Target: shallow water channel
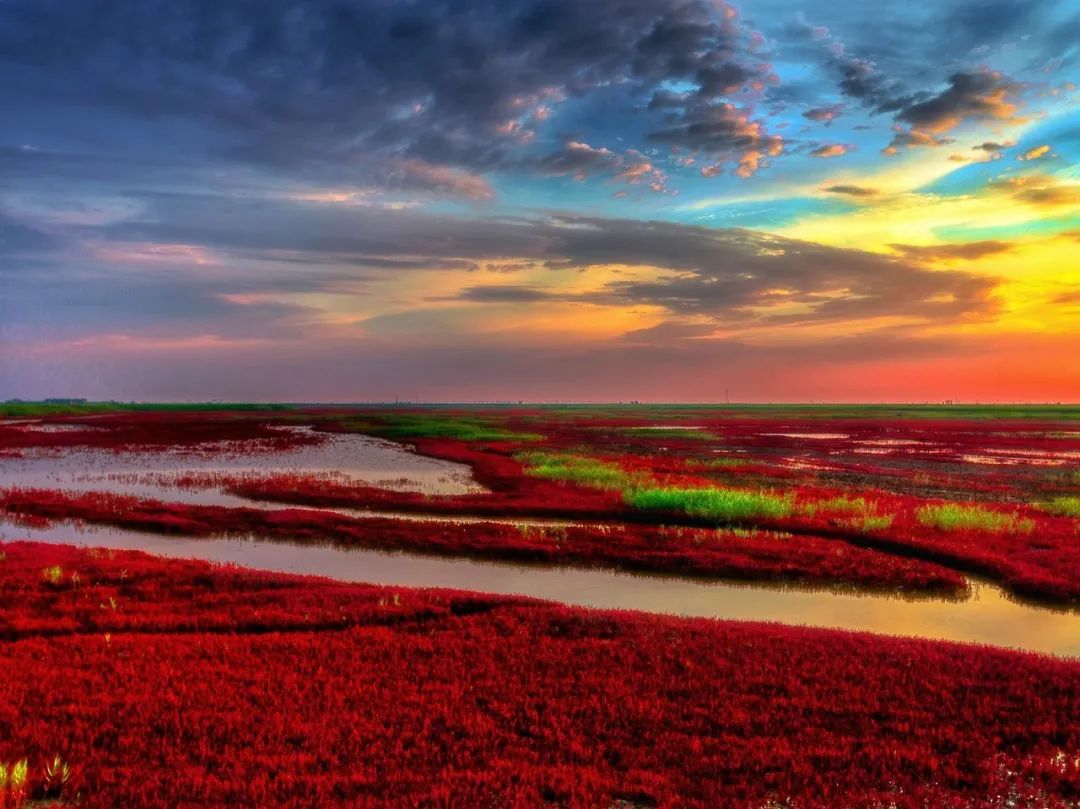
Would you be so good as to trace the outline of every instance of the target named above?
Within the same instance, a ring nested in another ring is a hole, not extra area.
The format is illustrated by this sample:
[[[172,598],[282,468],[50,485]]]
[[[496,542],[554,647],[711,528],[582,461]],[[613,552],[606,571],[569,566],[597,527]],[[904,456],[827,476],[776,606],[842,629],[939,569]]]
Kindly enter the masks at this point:
[[[733,583],[575,568],[557,568],[288,543],[258,539],[206,539],[169,537],[118,529],[62,524],[43,529],[32,529],[0,521],[0,540],[26,539],[121,549],[137,549],[172,557],[203,559],[266,570],[321,575],[341,580],[410,587],[443,587],[499,594],[520,594],[580,606],[727,619],[763,621],[978,643],[1080,658],[1080,611],[1056,610],[1013,601],[991,583],[972,581],[972,597],[961,601]],[[214,488],[179,489],[169,485],[167,477],[186,470],[266,474],[281,471],[340,473],[347,479],[446,494],[480,490],[465,467],[421,456],[396,444],[362,436],[334,436],[319,445],[278,453],[268,465],[266,455],[238,452],[225,457],[185,452],[124,453],[87,449],[57,453],[29,453],[23,458],[0,458],[0,487],[35,487],[76,491],[111,491],[176,502],[273,507],[225,494]],[[373,513],[335,509],[361,518]]]

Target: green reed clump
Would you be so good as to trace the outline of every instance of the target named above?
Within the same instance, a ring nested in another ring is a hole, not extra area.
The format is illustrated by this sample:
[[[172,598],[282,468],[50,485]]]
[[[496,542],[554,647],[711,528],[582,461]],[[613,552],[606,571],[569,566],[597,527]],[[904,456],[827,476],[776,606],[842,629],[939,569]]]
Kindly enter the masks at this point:
[[[629,473],[616,464],[585,456],[567,453],[529,452],[514,456],[525,465],[525,473],[532,477],[572,483],[602,489],[627,490],[642,481],[641,476]]]
[[[1080,496],[1060,496],[1054,498],[1043,505],[1044,509],[1056,515],[1069,517],[1080,518]]]
[[[725,522],[759,518],[783,518],[791,515],[794,505],[794,493],[780,494],[774,492],[715,488],[654,487],[631,490],[624,493],[624,500],[636,508],[683,512],[691,516]]]
[[[995,533],[1030,533],[1034,528],[1034,521],[1028,518],[1021,518],[1017,512],[1008,513],[989,509],[980,506],[955,504],[924,505],[915,512],[920,524],[948,531],[974,530]]]
[[[420,415],[399,415],[363,423],[347,425],[359,432],[364,432],[392,439],[431,438],[445,438],[466,441],[537,441],[545,439],[541,434],[514,431],[500,426],[488,420],[478,418]]]
[[[27,792],[28,768],[28,760],[24,758],[11,764],[0,762],[0,806],[11,807],[18,809],[22,806]]]

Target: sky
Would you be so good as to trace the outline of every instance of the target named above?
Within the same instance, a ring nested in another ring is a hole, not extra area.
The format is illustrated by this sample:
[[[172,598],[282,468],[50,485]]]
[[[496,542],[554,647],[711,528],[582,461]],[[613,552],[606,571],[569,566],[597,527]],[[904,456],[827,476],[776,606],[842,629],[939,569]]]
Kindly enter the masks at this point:
[[[0,399],[70,396],[123,400],[1080,401],[1080,6],[1073,0],[939,0],[935,2],[651,0],[0,0]]]

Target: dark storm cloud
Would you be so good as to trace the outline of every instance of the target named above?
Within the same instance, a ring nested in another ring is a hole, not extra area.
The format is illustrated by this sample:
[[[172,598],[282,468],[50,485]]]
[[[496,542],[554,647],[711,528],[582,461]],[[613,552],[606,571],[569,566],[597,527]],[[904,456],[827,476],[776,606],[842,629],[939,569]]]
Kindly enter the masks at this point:
[[[726,5],[701,0],[517,0],[451,0],[439,3],[374,0],[246,0],[226,4],[211,0],[87,0],[73,5],[10,0],[0,5],[0,62],[31,73],[52,99],[126,110],[140,116],[176,116],[209,122],[232,135],[232,156],[273,165],[335,168],[339,173],[477,199],[491,195],[474,173],[513,164],[513,151],[533,136],[549,105],[619,87],[647,98],[671,80],[693,84],[694,117],[723,97],[768,76],[768,68],[747,54],[746,34]],[[464,173],[448,177],[445,166]]]
[[[1024,85],[999,72],[982,69],[977,71],[953,73],[949,78],[947,87],[935,94],[896,99],[888,105],[878,105],[878,111],[895,110],[896,131],[883,153],[894,154],[901,148],[934,147],[952,143],[953,139],[940,135],[970,121],[998,121],[1011,122],[1017,120],[1017,99]]]
[[[697,95],[702,98],[712,100],[737,93],[751,80],[759,76],[756,71],[738,63],[728,62],[722,64],[705,66],[699,69],[695,77],[698,84]]]
[[[1019,83],[1000,73],[988,71],[954,73],[949,79],[949,87],[931,98],[911,105],[898,112],[897,119],[921,130],[941,131],[967,120],[1007,120],[1015,116],[1015,109],[1008,100],[1022,88]]]

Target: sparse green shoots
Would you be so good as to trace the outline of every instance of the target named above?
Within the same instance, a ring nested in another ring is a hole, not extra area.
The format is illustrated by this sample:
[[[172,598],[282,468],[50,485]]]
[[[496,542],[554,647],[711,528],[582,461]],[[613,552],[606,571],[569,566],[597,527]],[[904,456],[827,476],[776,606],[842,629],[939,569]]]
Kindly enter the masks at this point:
[[[625,501],[636,508],[683,512],[691,516],[724,522],[729,522],[757,518],[781,518],[791,515],[794,505],[794,493],[779,494],[774,492],[715,488],[656,488],[633,489],[624,493]]]
[[[747,459],[735,457],[721,457],[712,459],[705,463],[706,468],[721,469],[745,466],[752,462]]]
[[[848,527],[863,533],[869,533],[882,532],[887,530],[891,527],[894,520],[894,515],[888,514],[867,514],[850,518],[843,523]]]
[[[882,514],[878,511],[879,505],[876,501],[865,498],[842,495],[830,498],[799,504],[798,511],[803,516],[813,516],[820,513],[842,515],[847,517],[838,521],[841,526],[864,533],[881,532],[889,529],[894,521],[894,515]]]
[[[788,540],[792,538],[792,534],[782,531],[755,528],[735,527],[731,527],[717,531],[717,536],[722,539],[733,536],[739,539],[753,540],[757,539]]]
[[[975,505],[949,504],[921,506],[916,512],[916,517],[921,524],[947,531],[975,530],[996,533],[1031,533],[1034,528],[1034,521],[1029,518],[1021,518],[1017,512],[1010,513],[992,510]]]
[[[47,796],[58,798],[62,798],[64,790],[70,780],[72,773],[69,765],[59,755],[55,755],[53,760],[45,765],[44,789]]]
[[[540,525],[525,523],[520,523],[516,526],[522,538],[532,540],[546,540],[551,541],[558,547],[568,539],[568,533],[566,527],[561,525]]]
[[[798,509],[799,513],[808,516],[812,516],[820,512],[838,514],[845,514],[861,516],[868,516],[876,513],[877,502],[861,497],[850,497],[842,495],[827,499],[802,503]]]

